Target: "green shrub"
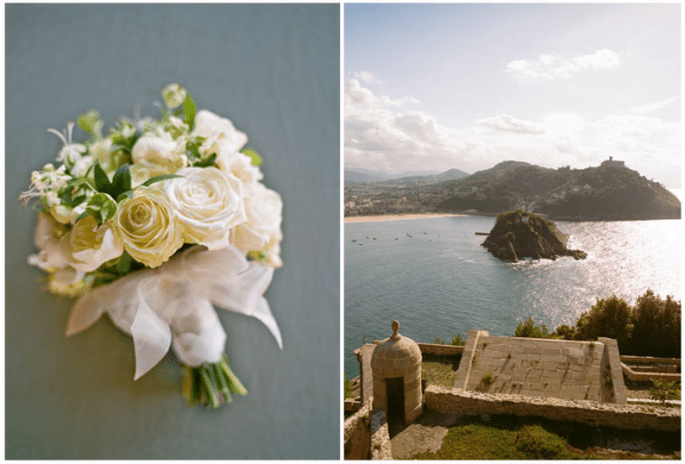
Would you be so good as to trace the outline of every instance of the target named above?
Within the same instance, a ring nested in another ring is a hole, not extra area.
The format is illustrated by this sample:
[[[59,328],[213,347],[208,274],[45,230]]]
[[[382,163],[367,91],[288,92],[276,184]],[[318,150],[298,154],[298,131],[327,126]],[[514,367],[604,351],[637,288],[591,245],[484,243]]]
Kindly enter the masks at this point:
[[[606,337],[616,339],[621,352],[625,352],[629,342],[633,328],[631,321],[631,308],[623,299],[619,299],[615,295],[606,299],[598,300],[589,312],[582,313],[576,324],[576,333],[575,338],[579,340],[595,340],[599,337]]]
[[[345,374],[344,381],[344,398],[354,398],[352,391],[353,388],[352,383],[349,379],[347,379]]]
[[[451,343],[452,346],[463,346],[465,345],[465,341],[463,340],[459,334],[457,334],[456,337],[453,337]]]
[[[536,326],[534,321],[533,321],[532,317],[528,317],[525,321],[520,321],[515,331],[514,336],[517,337],[540,338],[552,338],[552,337],[544,323]]]
[[[632,314],[633,334],[628,349],[629,354],[662,357],[680,357],[681,351],[681,303],[673,300],[670,295],[664,300],[654,294],[652,290],[648,290],[645,294],[638,298]]]
[[[559,325],[555,330],[553,334],[558,336],[563,339],[568,340],[574,340],[576,335],[576,331],[575,327],[573,327],[566,325]]]
[[[437,337],[436,337],[433,343],[434,344],[440,344],[444,345],[445,343],[444,339],[443,341],[439,336]]]
[[[568,459],[572,457],[571,453],[566,449],[566,444],[562,438],[547,431],[538,425],[530,425],[522,428],[518,434],[515,446],[518,451],[525,454],[528,459]]]
[[[670,400],[679,400],[681,397],[681,393],[680,384],[676,381],[669,382],[665,380],[660,380],[656,379],[652,380],[653,388],[649,390],[650,395],[652,399],[663,402]]]

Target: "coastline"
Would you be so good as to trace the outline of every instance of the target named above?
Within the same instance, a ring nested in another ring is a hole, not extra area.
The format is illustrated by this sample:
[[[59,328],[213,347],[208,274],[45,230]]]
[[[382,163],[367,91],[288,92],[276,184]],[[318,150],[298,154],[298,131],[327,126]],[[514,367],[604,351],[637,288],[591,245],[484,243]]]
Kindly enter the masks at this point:
[[[383,221],[399,220],[420,219],[442,217],[468,217],[468,214],[446,213],[412,213],[408,214],[396,214],[380,215],[358,216],[352,216],[344,217],[344,222],[347,223],[368,222]]]

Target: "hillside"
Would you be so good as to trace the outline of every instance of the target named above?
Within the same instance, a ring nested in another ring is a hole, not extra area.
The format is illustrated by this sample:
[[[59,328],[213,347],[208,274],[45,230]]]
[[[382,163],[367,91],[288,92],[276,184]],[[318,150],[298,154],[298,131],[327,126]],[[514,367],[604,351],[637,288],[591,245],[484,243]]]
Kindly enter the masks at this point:
[[[577,170],[566,168],[550,169],[532,165],[519,165],[513,168],[508,164],[505,169],[480,171],[478,181],[467,177],[463,183],[443,183],[435,187],[451,187],[458,190],[437,204],[438,209],[447,210],[475,209],[491,213],[520,208],[558,218],[581,219],[628,220],[635,219],[680,219],[680,200],[660,184],[648,180],[632,169],[607,165]]]
[[[406,185],[411,184],[434,184],[464,178],[469,176],[469,174],[459,169],[452,169],[438,174],[428,175],[418,175],[398,178],[385,181],[386,184]]]
[[[507,211],[521,209],[559,219],[576,220],[616,220],[679,219],[681,215],[681,204],[678,198],[659,183],[649,180],[618,162],[604,162],[600,166],[581,169],[571,169],[567,167],[552,169],[515,161],[505,161],[489,169],[477,172],[469,176],[440,182],[402,182],[398,180],[366,184],[362,188],[351,185],[345,187],[346,214],[382,214],[386,212],[426,212],[430,211],[453,212],[478,212],[484,214],[497,214]]]

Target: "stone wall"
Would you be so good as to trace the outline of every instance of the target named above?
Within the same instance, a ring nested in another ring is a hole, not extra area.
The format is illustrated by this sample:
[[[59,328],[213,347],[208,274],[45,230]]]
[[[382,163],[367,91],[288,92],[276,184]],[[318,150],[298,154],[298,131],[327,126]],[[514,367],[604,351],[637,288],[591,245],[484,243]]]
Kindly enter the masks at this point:
[[[464,350],[464,346],[447,345],[438,344],[434,344],[418,343],[420,349],[423,355],[448,356],[457,356],[462,355]]]
[[[344,459],[361,460],[369,459],[370,453],[371,432],[370,431],[370,404],[367,404],[356,413],[345,421],[344,426]]]
[[[392,451],[388,426],[384,409],[377,409],[372,411],[371,416],[371,460],[392,460]]]
[[[531,397],[512,394],[491,394],[452,389],[431,385],[426,390],[424,396],[426,408],[450,414],[496,414],[520,416],[533,416],[562,421],[575,422],[596,426],[611,427],[622,429],[679,431],[681,426],[681,408],[662,408],[639,405],[600,403],[593,401],[571,401],[553,398]]]

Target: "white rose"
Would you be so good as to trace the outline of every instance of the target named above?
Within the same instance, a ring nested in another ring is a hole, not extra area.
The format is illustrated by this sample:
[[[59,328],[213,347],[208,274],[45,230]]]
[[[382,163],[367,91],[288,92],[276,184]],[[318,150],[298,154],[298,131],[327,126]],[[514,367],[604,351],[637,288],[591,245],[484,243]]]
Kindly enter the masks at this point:
[[[165,182],[164,189],[177,219],[182,225],[183,234],[186,242],[201,244],[210,249],[219,249],[228,246],[230,230],[246,220],[242,194],[242,187],[239,180],[232,176],[227,175],[215,167],[201,168],[189,168],[181,169],[177,174],[184,177],[171,179]]]
[[[134,259],[152,268],[159,266],[170,258],[183,244],[183,237],[179,223],[175,219],[173,211],[166,196],[163,192],[155,188],[148,188],[142,187],[135,190],[134,197],[122,201],[114,219],[114,225],[119,233],[125,249]]]
[[[251,185],[245,196],[245,204],[247,221],[237,226],[232,238],[233,245],[245,252],[253,251],[262,252],[266,255],[282,238],[281,228],[283,204],[280,195],[276,192],[267,188],[261,182]]]
[[[200,148],[200,152],[208,154],[215,153],[219,154],[222,150],[231,153],[238,152],[247,142],[247,135],[236,129],[233,124],[229,119],[223,118],[207,110],[199,110],[195,117],[195,126],[191,135],[204,137],[207,139]]]
[[[116,233],[107,222],[99,226],[97,220],[90,216],[82,219],[75,224],[69,234],[62,238],[66,248],[71,252],[71,266],[77,270],[85,272],[91,272],[98,268],[104,263],[112,259],[119,257],[123,252],[123,243]]]
[[[170,138],[165,138],[153,136],[144,136],[137,141],[132,150],[132,160],[135,167],[145,169],[152,176],[163,174],[170,174],[175,172],[184,166],[185,162],[184,160],[185,154],[178,149],[178,144]]]
[[[39,251],[37,254],[28,256],[28,263],[41,269],[48,272],[68,267],[70,262],[68,251],[64,248],[63,244],[57,236],[63,231],[63,227],[54,223],[46,214],[39,212],[38,221],[34,235],[34,245]]]
[[[263,177],[263,175],[258,167],[252,164],[252,159],[248,156],[238,152],[233,153],[223,152],[218,155],[216,160],[216,164],[219,169],[238,178],[245,185],[249,185],[260,181]]]

